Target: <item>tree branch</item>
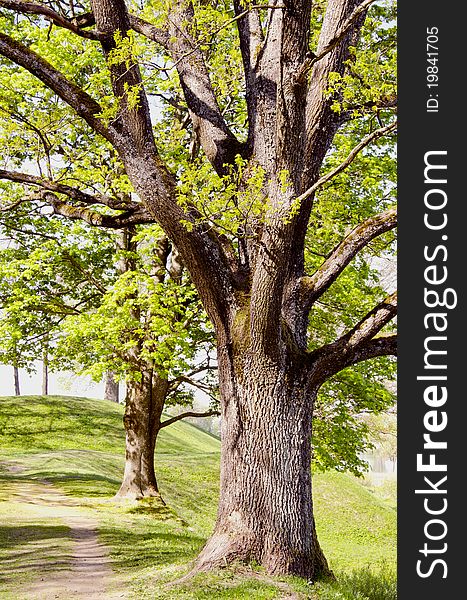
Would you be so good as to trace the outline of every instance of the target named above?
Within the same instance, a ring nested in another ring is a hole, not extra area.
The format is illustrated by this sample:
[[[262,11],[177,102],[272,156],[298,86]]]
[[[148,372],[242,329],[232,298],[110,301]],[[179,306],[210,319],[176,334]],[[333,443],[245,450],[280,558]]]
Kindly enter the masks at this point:
[[[322,47],[317,55],[311,54],[302,65],[296,76],[296,83],[301,84],[304,79],[316,63],[321,60],[331,52],[351,30],[354,26],[357,20],[364,15],[369,7],[376,0],[364,0],[361,4],[356,7],[352,13],[336,32],[332,38]]]
[[[63,216],[72,220],[81,220],[93,226],[96,226],[113,229],[120,229],[131,225],[149,223],[154,223],[154,217],[141,205],[140,210],[129,210],[117,215],[105,215],[85,207],[79,207],[68,204],[60,199],[54,194],[48,191],[41,192],[41,197],[54,209],[54,213]]]
[[[382,335],[374,338],[354,351],[351,362],[348,366],[373,358],[384,356],[397,356],[397,335]]]
[[[315,193],[322,186],[348,167],[362,150],[372,142],[392,131],[397,127],[397,122],[394,122],[387,126],[379,128],[363,138],[352,150],[343,162],[319,179],[309,188],[298,197],[296,201],[301,203]]]
[[[301,282],[304,288],[304,301],[307,309],[326,291],[358,253],[362,249],[372,240],[376,237],[396,227],[397,223],[397,209],[394,207],[366,220],[353,229],[334,249],[312,276],[302,278]]]
[[[91,5],[97,28],[103,35],[101,42],[102,48],[108,64],[113,92],[119,103],[119,112],[114,126],[122,129],[123,138],[130,138],[134,145],[131,151],[136,148],[140,153],[157,154],[148,101],[143,85],[139,65],[135,59],[127,60],[121,59],[118,63],[109,59],[116,46],[115,34],[126,37],[131,27],[126,3],[122,0],[91,0]],[[128,139],[122,139],[120,145],[116,139],[120,153],[129,151],[128,146]]]
[[[135,210],[141,207],[140,203],[123,201],[121,199],[115,198],[102,194],[89,194],[71,186],[46,179],[25,173],[0,169],[0,179],[6,179],[15,182],[30,185],[38,186],[45,190],[66,195],[71,199],[89,205],[102,204],[116,210],[126,210],[131,209]]]
[[[328,357],[323,363],[316,363],[312,369],[312,376],[319,385],[342,370],[363,361],[384,356],[397,356],[397,336],[393,334],[388,335],[382,335],[374,338],[359,347],[355,348],[353,352],[345,355]]]
[[[130,21],[130,25],[133,30],[158,44],[160,44],[163,48],[168,49],[170,36],[168,30],[159,28],[144,20],[136,16],[130,14],[129,17]]]
[[[326,92],[331,71],[344,74],[346,61],[349,57],[349,45],[357,45],[366,12],[361,13],[349,24],[352,17],[362,4],[361,0],[328,0],[316,52],[320,60],[314,64],[309,81],[306,102],[307,121],[306,130],[306,145],[304,167],[302,182],[303,190],[311,186],[319,177],[317,169],[331,145],[334,136],[341,123],[341,116],[331,109],[332,100]],[[311,202],[307,202],[303,209],[305,219]]]
[[[364,343],[375,336],[384,326],[396,316],[397,310],[397,292],[394,292],[373,309],[351,330],[334,343],[336,343],[346,348],[353,348]]]
[[[67,29],[79,36],[85,38],[99,41],[102,37],[98,32],[92,31],[87,31],[82,29],[72,20],[68,19],[48,6],[31,2],[20,0],[0,0],[0,8],[4,8],[9,9],[21,14],[33,14],[43,16],[52,23],[60,27]]]
[[[58,70],[32,50],[5,34],[0,32],[0,54],[28,71],[36,77],[74,109],[78,115],[84,119],[94,130],[110,141],[115,141],[115,137],[110,129],[106,128],[103,122],[98,115],[102,113],[102,108],[95,100],[74,83],[70,81]]]
[[[242,10],[245,4],[240,0],[234,0],[234,7],[237,20],[237,25],[245,77],[246,93],[246,98],[249,124],[252,125],[256,117],[255,113],[256,97],[258,91],[256,88],[256,69],[260,55],[260,51],[264,40],[264,36],[258,11]],[[249,142],[252,146],[253,138],[253,127],[249,127]]]
[[[180,1],[173,3],[170,14],[168,31],[163,34],[161,30],[135,17],[129,17],[132,28],[154,41],[163,45],[170,53],[175,63],[189,111],[195,134],[199,139],[205,153],[211,163],[219,174],[225,174],[225,164],[231,164],[237,154],[242,153],[242,146],[228,127],[223,116],[214,93],[208,71],[200,48],[188,30],[194,31],[194,11],[191,2]]]
[[[93,275],[93,274],[83,267],[79,260],[78,260],[66,249],[62,249],[62,254],[65,259],[69,262],[84,276],[86,280],[94,286],[103,296],[108,292],[107,288],[100,283]],[[79,303],[73,308],[76,309],[82,303]]]
[[[193,412],[189,411],[176,416],[171,418],[164,421],[160,424],[160,428],[168,426],[182,419],[189,417],[200,417],[219,416],[221,412],[214,410],[210,410],[202,413]]]
[[[187,214],[177,203],[178,192],[175,179],[158,154],[153,135],[149,109],[139,70],[135,62],[128,70],[126,63],[109,65],[114,93],[118,98],[125,100],[129,90],[136,86],[139,92],[139,104],[134,110],[123,102],[123,111],[120,120],[125,139],[120,143],[117,139],[116,144],[128,176],[142,200],[177,247],[201,296],[206,310],[219,331],[225,331],[229,302],[233,293],[234,281],[232,271],[216,233],[196,223],[192,214]],[[130,21],[124,0],[91,0],[97,28],[108,35],[108,41],[102,44],[107,57],[115,45],[113,36],[117,30],[125,36],[130,27]],[[211,156],[218,166],[224,161],[222,126],[216,126],[215,115],[208,111],[207,115],[203,114],[200,125],[210,131],[212,126],[212,139],[205,142],[212,145],[215,156]],[[189,71],[195,87],[200,73],[196,71]],[[186,23],[183,19],[182,30],[176,29],[180,40]],[[193,224],[190,232],[185,225],[186,220]],[[195,53],[190,58],[188,67],[196,57]],[[173,36],[175,26],[171,26],[169,33]],[[200,110],[207,104],[201,101]],[[196,114],[196,108],[192,106],[191,110]],[[213,117],[213,124],[207,117]]]
[[[351,365],[373,357],[396,353],[396,335],[384,335],[375,337],[387,323],[395,317],[397,312],[397,291],[388,297],[369,312],[354,328],[334,342],[326,345],[310,353],[308,358],[313,378],[320,384],[341,370]]]
[[[231,267],[215,232],[195,222],[193,215],[185,213],[177,203],[177,188],[175,179],[159,156],[154,138],[149,108],[138,65],[135,61],[128,66],[125,60],[116,65],[112,60],[109,65],[113,91],[120,108],[119,115],[107,129],[98,115],[103,111],[97,102],[41,57],[25,46],[2,33],[0,37],[0,54],[32,73],[66,102],[96,131],[109,140],[118,152],[136,192],[148,210],[175,243],[201,295],[206,309],[219,331],[225,331],[229,303],[234,292],[234,279]],[[130,29],[130,20],[124,0],[90,0],[97,31],[103,34],[101,42],[107,60],[115,45],[115,33],[119,32],[124,37]],[[116,216],[101,215],[86,208],[71,207],[54,196],[53,192],[45,191],[56,212],[71,218],[81,218],[92,224],[117,228],[142,221],[134,212]],[[223,145],[226,138],[214,119],[214,125],[206,118],[213,116],[209,111],[201,124],[213,132],[211,141],[214,158],[218,167],[224,160]],[[87,17],[76,21],[78,28],[93,21]],[[136,104],[129,101],[129,92],[133,95],[136,90],[138,95]],[[191,220],[193,226],[190,232],[183,222]],[[195,78],[199,76],[199,72],[191,70],[190,75]],[[150,222],[146,215],[143,222]],[[201,102],[201,108],[205,107],[205,103]]]

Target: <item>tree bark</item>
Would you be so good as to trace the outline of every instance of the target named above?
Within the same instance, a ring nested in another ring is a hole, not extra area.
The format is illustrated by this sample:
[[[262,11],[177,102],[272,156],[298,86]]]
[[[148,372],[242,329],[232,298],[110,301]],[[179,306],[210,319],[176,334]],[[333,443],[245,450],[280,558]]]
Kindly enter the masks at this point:
[[[119,403],[119,382],[114,379],[114,374],[110,371],[106,373],[105,384],[104,399],[112,402]]]
[[[317,538],[313,514],[311,468],[311,443],[313,406],[318,387],[310,384],[309,374],[298,351],[284,344],[274,353],[253,351],[248,339],[250,326],[248,316],[241,313],[237,315],[231,343],[219,346],[218,353],[220,385],[222,396],[221,434],[222,440],[220,497],[217,520],[213,534],[198,558],[195,569],[204,570],[225,565],[235,560],[259,562],[270,574],[294,574],[312,579],[330,572]]]
[[[43,350],[42,373],[42,395],[44,396],[48,395],[49,388],[48,383],[49,385],[49,377],[48,366],[49,362],[48,357],[48,349],[46,344]]]
[[[21,395],[20,389],[20,385],[19,368],[15,366],[13,367],[14,371],[14,379],[15,393],[16,397]]]
[[[123,480],[116,497],[121,498],[140,499],[144,497],[157,497],[161,499],[156,478],[154,463],[154,454],[157,437],[160,429],[162,412],[168,388],[167,380],[150,371],[146,371],[142,373],[141,381],[128,383],[127,388],[125,414],[123,419],[126,433],[126,450]]]

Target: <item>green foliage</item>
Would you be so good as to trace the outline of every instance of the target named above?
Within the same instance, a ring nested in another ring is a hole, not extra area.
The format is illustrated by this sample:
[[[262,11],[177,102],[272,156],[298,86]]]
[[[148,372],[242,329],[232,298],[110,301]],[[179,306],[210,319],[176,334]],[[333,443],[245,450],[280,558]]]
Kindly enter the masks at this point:
[[[368,469],[368,464],[360,457],[363,453],[374,448],[374,435],[368,420],[368,414],[379,415],[392,406],[395,400],[394,394],[388,389],[387,382],[395,376],[395,361],[389,358],[383,357],[376,360],[364,362],[350,369],[345,369],[322,386],[316,404],[313,425],[313,465],[319,470],[334,469],[341,471],[349,471],[358,476]]]
[[[344,124],[336,136],[322,168],[323,174],[339,166],[368,131],[387,123],[394,109],[388,105],[395,97],[395,51],[394,2],[371,7],[357,52],[353,51],[344,74],[332,73],[329,81],[328,94],[333,100],[335,109],[344,119]],[[395,377],[395,362],[390,359],[376,359],[345,370],[324,385],[318,396],[313,439],[315,466],[322,469],[335,468],[359,474],[367,468],[360,454],[373,445],[365,415],[369,412],[381,413],[394,403],[396,397],[387,390],[387,382]],[[345,237],[359,224],[372,215],[382,212],[395,203],[397,173],[396,173],[395,138],[386,136],[360,153],[346,170],[340,173],[317,192],[311,217],[306,249],[306,273],[313,273]],[[331,342],[354,326],[376,305],[384,299],[388,292],[382,285],[383,273],[373,257],[382,255],[394,263],[396,242],[394,231],[374,239],[349,265],[313,307],[309,323],[309,350]],[[383,331],[394,331],[394,324],[390,324]],[[315,17],[319,21],[319,10]]]
[[[392,412],[385,412],[381,414],[368,414],[365,420],[376,452],[383,457],[395,461],[397,457],[397,416]]]
[[[197,341],[193,340],[193,329],[196,325],[205,326],[205,320],[195,301],[196,295],[192,286],[180,287],[174,282],[156,283],[153,278],[139,272],[128,271],[119,277],[113,286],[103,297],[100,306],[92,312],[66,318],[63,327],[64,337],[61,343],[61,353],[64,357],[69,351],[79,364],[90,365],[84,370],[96,380],[100,380],[106,371],[111,370],[121,377],[130,380],[140,377],[142,365],[152,363],[161,376],[179,375],[188,370],[196,352]],[[208,328],[206,324],[205,331],[207,336]]]
[[[396,41],[396,2],[386,1],[373,6],[367,16],[358,47],[350,47],[350,57],[347,62],[347,68],[344,74],[331,73],[328,83],[327,95],[333,100],[331,109],[340,114],[348,114],[353,120],[369,113],[384,118],[388,113],[388,106],[395,101],[396,93],[397,52]]]
[[[252,165],[237,155],[235,162],[235,167],[231,167],[228,175],[220,177],[212,171],[212,167],[205,161],[197,161],[192,164],[187,164],[180,176],[178,203],[188,212],[194,207],[199,214],[198,221],[207,223],[211,226],[215,227],[223,233],[231,235],[235,238],[242,237],[248,226],[263,220],[269,204],[263,193],[265,182],[264,170],[258,165]],[[185,221],[186,227],[192,227],[191,222]]]
[[[66,316],[97,305],[100,287],[112,280],[112,271],[109,267],[112,255],[112,247],[109,236],[85,227],[82,223],[69,224],[58,220],[50,222],[40,215],[28,212],[28,206],[24,206],[14,219],[10,216],[3,221],[3,230],[8,236],[7,244],[0,251],[0,361],[32,370],[34,361],[41,358],[45,346],[51,351],[54,345],[54,337],[61,323]],[[91,262],[93,269],[91,273],[88,266]]]

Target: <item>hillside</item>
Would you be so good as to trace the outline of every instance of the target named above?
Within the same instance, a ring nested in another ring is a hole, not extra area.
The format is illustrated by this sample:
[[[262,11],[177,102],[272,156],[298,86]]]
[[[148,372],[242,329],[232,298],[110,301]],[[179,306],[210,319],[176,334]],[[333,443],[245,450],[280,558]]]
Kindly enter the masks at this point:
[[[123,407],[105,401],[70,397],[52,397],[26,396],[0,398],[0,482],[3,488],[0,505],[0,520],[10,519],[15,499],[14,486],[20,482],[50,482],[71,497],[85,510],[91,511],[100,524],[99,533],[110,549],[116,570],[126,577],[138,598],[166,598],[162,594],[147,595],[145,582],[151,580],[155,586],[183,571],[201,546],[212,528],[216,512],[220,445],[218,440],[189,424],[180,422],[162,431],[156,452],[156,470],[162,494],[170,509],[146,505],[125,509],[109,504],[109,499],[118,488],[123,467],[124,437],[122,422]],[[333,569],[349,571],[357,567],[384,562],[393,566],[395,559],[395,512],[352,477],[338,473],[317,474],[314,478],[316,520],[321,543]],[[213,597],[248,598],[254,591],[255,597],[274,598],[277,592],[259,596],[255,581],[253,587],[246,595],[223,596],[219,594]],[[167,598],[201,598],[206,596],[174,595]],[[274,591],[275,587],[263,582],[260,586]],[[4,545],[8,554],[8,534],[7,539]]]

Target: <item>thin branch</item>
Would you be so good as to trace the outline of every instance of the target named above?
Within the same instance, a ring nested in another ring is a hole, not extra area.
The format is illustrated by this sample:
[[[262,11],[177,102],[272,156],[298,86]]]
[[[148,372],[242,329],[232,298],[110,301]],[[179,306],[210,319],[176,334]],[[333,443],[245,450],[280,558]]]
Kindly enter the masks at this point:
[[[169,41],[170,37],[167,31],[159,28],[144,20],[131,14],[130,16],[130,23],[132,29],[159,44],[169,51],[170,47]],[[214,36],[221,31],[246,16],[253,11],[264,9],[285,9],[283,5],[253,5],[237,14],[223,23],[215,29],[209,32],[210,37]],[[185,54],[181,56],[179,60],[185,59],[198,50],[205,44],[210,41],[207,36],[192,46],[192,49]]]
[[[102,35],[95,31],[87,31],[80,28],[75,22],[71,21],[59,13],[55,11],[50,7],[35,3],[21,0],[0,0],[0,8],[5,8],[21,14],[33,14],[42,16],[55,25],[69,30],[79,36],[88,39],[100,41],[102,39]]]
[[[354,111],[371,111],[373,114],[376,110],[376,117],[381,110],[393,108],[397,108],[398,100],[396,93],[392,93],[382,97],[376,102],[366,102],[362,104],[351,105],[347,106],[345,111],[342,114],[342,122],[350,121],[353,117]]]
[[[393,207],[384,212],[369,218],[355,227],[336,247],[312,276],[302,278],[301,282],[305,290],[305,303],[308,308],[328,289],[354,257],[376,237],[396,227],[397,223],[397,209]]]
[[[362,150],[372,142],[377,139],[378,139],[397,128],[397,122],[394,122],[389,125],[375,130],[371,133],[363,138],[357,146],[355,146],[343,162],[319,179],[309,188],[296,199],[297,203],[301,203],[302,202],[311,196],[322,186],[348,167]]]
[[[47,134],[43,133],[41,129],[37,127],[22,115],[6,109],[0,106],[0,111],[5,113],[14,120],[15,120],[26,125],[33,131],[37,134],[41,142],[44,149],[44,152],[47,158],[48,166],[48,170],[50,174],[50,153],[51,145],[47,138]]]
[[[141,206],[137,203],[129,203],[116,198],[113,198],[103,194],[96,194],[92,195],[71,186],[21,172],[0,169],[0,179],[6,179],[14,182],[37,186],[41,187],[42,189],[66,195],[72,200],[84,203],[89,205],[102,204],[107,206],[115,210],[136,209]]]
[[[168,426],[182,419],[189,417],[200,417],[219,416],[221,412],[214,410],[210,410],[202,413],[194,412],[189,411],[176,416],[171,418],[164,421],[160,424],[160,428]]]
[[[69,261],[85,278],[88,282],[92,284],[103,296],[108,292],[107,288],[100,283],[92,274],[84,268],[81,264],[67,249],[61,251],[65,259]],[[76,309],[79,304],[74,307]]]
[[[2,223],[4,229],[9,230],[7,232],[14,231],[23,235],[31,236],[31,235],[45,239],[51,240],[55,242],[59,245],[59,241],[56,237],[52,236],[33,230],[26,230],[18,228],[13,225],[9,223],[6,224]],[[19,239],[15,238],[16,243],[21,243],[22,246],[26,246]]]
[[[2,207],[0,207],[0,212],[6,212],[10,211],[14,209],[20,205],[28,200],[28,198],[22,198],[9,205]]]
[[[296,74],[296,83],[298,84],[302,83],[305,78],[316,63],[328,55],[351,30],[357,20],[366,12],[369,7],[376,0],[364,0],[352,13],[335,34],[334,36],[317,55],[311,53],[302,65],[300,69]]]

